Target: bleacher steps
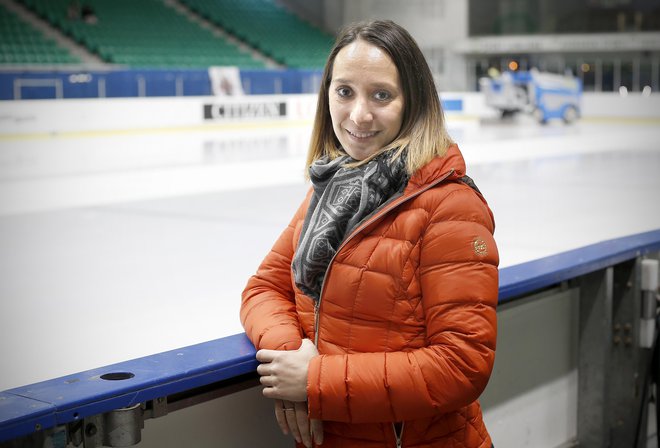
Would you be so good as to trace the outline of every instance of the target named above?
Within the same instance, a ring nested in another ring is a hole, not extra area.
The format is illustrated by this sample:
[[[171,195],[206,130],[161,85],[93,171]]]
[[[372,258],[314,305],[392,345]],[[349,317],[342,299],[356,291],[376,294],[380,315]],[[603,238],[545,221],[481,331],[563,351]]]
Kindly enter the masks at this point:
[[[113,67],[113,65],[105,62],[96,55],[90,52],[83,46],[79,44],[52,26],[46,21],[30,10],[23,5],[13,0],[0,0],[1,4],[40,31],[48,38],[53,39],[60,46],[65,48],[82,61],[85,68],[91,68],[104,69]],[[58,66],[59,69],[66,68],[78,68],[78,66],[69,64],[65,66]],[[8,68],[5,64],[2,68]]]
[[[262,62],[269,68],[283,68],[285,67],[275,61],[227,32],[217,25],[207,20],[182,3],[178,0],[163,0],[164,4],[198,24],[202,27],[209,30],[215,35],[223,38],[232,44],[236,46],[242,51],[250,55],[256,59]]]

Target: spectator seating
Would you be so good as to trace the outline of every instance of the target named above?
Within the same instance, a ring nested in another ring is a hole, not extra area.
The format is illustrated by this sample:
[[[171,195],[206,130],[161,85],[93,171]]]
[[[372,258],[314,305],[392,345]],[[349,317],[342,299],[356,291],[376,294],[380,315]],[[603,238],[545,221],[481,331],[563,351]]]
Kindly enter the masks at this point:
[[[161,0],[19,0],[29,8],[107,62],[138,68],[196,68],[220,65],[238,66],[242,68],[262,68],[264,64],[212,32],[191,21],[168,6]],[[86,15],[80,11],[86,7],[91,8]]]
[[[185,4],[208,20],[218,25],[268,56],[290,68],[319,68],[323,67],[333,41],[332,37],[292,14],[271,0],[180,0]]]
[[[56,42],[45,37],[42,32],[36,29],[30,24],[24,21],[14,13],[0,4],[0,64],[4,65],[29,64],[51,65],[70,64],[80,63],[79,59],[71,54],[65,49],[58,46]]]

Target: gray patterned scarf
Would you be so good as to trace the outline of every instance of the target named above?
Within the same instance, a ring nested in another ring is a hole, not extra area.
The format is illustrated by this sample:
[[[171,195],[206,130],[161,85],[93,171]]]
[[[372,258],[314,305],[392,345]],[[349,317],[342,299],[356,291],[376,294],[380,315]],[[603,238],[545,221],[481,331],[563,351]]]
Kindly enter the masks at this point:
[[[403,190],[407,184],[409,177],[405,168],[405,153],[394,161],[390,160],[391,151],[387,151],[365,164],[355,167],[344,167],[355,160],[346,155],[330,160],[322,158],[313,163],[309,171],[314,190],[303,226],[298,247],[292,262],[292,267],[296,284],[303,292],[317,301],[320,295],[322,283],[329,264],[345,237],[365,219],[393,196]]]

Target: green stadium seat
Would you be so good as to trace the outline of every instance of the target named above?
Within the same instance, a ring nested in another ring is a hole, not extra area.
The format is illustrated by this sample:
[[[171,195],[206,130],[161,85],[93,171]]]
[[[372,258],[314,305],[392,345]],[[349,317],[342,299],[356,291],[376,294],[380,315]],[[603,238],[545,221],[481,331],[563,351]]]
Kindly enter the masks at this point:
[[[190,67],[199,68],[208,66],[206,57],[222,56],[222,60],[226,60],[228,65],[264,67],[262,63],[243,53],[236,46],[217,36],[168,7],[160,0],[85,0],[93,7],[97,22],[93,24],[80,20],[73,20],[68,17],[69,0],[20,0],[39,15],[107,62],[142,68],[155,67]]]
[[[302,68],[319,68],[323,66],[327,55],[332,45],[332,37],[290,13],[272,0],[182,0],[182,2],[199,14],[256,48],[264,54],[289,67]]]
[[[38,30],[2,5],[0,5],[0,49],[0,63],[5,64],[65,64],[80,63],[79,59],[71,54],[65,49],[58,46],[56,42],[47,38]]]
[[[91,5],[98,20],[95,24],[69,18],[68,11],[70,0],[18,0],[53,25],[107,62],[136,67],[206,67],[210,65],[229,65],[247,68],[259,68],[265,66],[262,62],[239,50],[237,46],[201,27],[165,5],[162,0],[80,0]],[[301,20],[271,0],[180,0],[191,9],[279,63],[292,68],[319,68],[323,66],[333,40],[331,36]],[[43,36],[40,32],[19,20],[6,20],[1,17],[13,15],[0,8],[1,39],[3,59],[17,60],[19,54],[36,63],[37,54],[58,54],[57,58],[45,58],[54,63],[80,62]],[[11,50],[6,48],[10,44],[18,47]]]

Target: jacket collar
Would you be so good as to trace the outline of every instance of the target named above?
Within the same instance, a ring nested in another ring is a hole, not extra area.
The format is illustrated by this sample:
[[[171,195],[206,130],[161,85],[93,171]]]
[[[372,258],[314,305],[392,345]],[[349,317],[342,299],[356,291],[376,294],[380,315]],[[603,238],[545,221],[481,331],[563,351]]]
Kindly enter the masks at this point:
[[[441,157],[436,157],[412,175],[404,192],[405,196],[441,178],[445,178],[448,180],[454,180],[464,176],[466,171],[465,161],[457,145],[453,143],[448,149],[445,155]],[[452,173],[447,176],[450,171]]]

